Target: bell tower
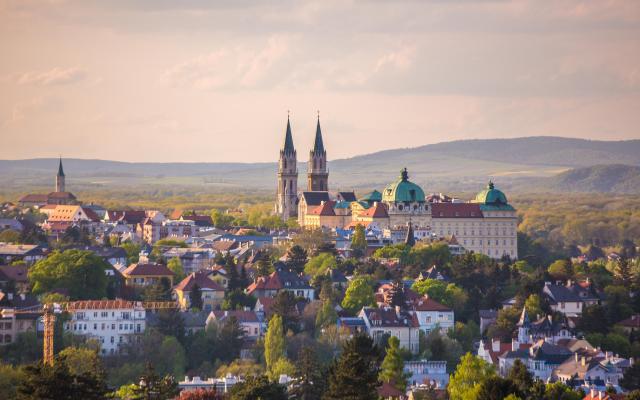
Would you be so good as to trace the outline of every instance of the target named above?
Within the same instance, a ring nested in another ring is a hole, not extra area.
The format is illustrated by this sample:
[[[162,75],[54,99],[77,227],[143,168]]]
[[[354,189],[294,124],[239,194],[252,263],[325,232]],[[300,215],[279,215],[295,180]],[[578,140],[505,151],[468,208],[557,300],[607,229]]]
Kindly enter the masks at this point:
[[[319,112],[318,117],[314,145],[313,149],[310,151],[308,165],[308,186],[307,184],[308,191],[328,191],[328,176],[326,151],[323,144],[321,129],[319,119]]]
[[[55,192],[65,192],[65,176],[61,159],[60,157],[59,163],[59,167],[58,172],[56,176],[55,183]]]
[[[298,177],[297,164],[297,157],[293,142],[289,117],[288,115],[284,144],[280,151],[278,170],[277,174],[278,178],[277,195],[275,207],[275,213],[281,217],[285,221],[291,217],[297,216],[297,181]]]

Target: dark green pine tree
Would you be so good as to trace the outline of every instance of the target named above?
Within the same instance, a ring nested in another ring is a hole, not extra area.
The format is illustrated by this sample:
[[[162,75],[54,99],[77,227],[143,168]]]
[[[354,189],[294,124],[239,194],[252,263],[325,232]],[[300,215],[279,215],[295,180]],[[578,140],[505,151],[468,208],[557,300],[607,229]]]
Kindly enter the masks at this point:
[[[225,269],[227,274],[228,282],[228,289],[231,290],[242,288],[242,283],[238,274],[236,264],[233,256],[229,254],[225,259]]]
[[[287,267],[291,270],[299,274],[303,272],[305,264],[308,262],[307,253],[302,247],[298,245],[293,245],[287,252]]]
[[[189,299],[190,297],[190,308],[200,310],[203,310],[202,292],[200,288],[197,283],[194,283],[194,284],[190,292]]]
[[[244,264],[241,267],[240,275],[241,287],[242,288],[243,288],[247,287],[250,283],[249,279],[248,278],[246,268]]]
[[[134,398],[137,399],[174,399],[179,393],[178,385],[174,377],[168,375],[163,378],[157,375],[153,367],[150,363],[147,363],[145,372],[140,381],[133,390]]]
[[[381,354],[371,338],[365,335],[359,334],[350,339],[344,344],[341,355],[333,362],[329,370],[327,389],[323,397],[324,400],[366,400],[379,398],[377,394],[379,367],[381,359]]]
[[[389,299],[389,305],[393,307],[399,306],[400,307],[405,307],[405,301],[404,286],[403,282],[399,280],[395,280],[391,285],[388,293]]]
[[[520,394],[526,397],[528,397],[530,390],[532,387],[534,382],[532,376],[527,369],[526,365],[520,360],[516,359],[514,363],[507,376],[507,379],[513,382],[513,383],[518,389]]]
[[[230,391],[230,400],[256,400],[260,399],[269,400],[287,400],[286,388],[282,385],[271,381],[265,376],[256,377],[252,376],[248,376],[244,382],[234,385]]]
[[[326,381],[325,372],[319,362],[316,351],[311,347],[305,346],[300,350],[296,367],[296,372],[294,381],[289,392],[290,399],[303,400],[320,400],[325,389],[326,385]]]

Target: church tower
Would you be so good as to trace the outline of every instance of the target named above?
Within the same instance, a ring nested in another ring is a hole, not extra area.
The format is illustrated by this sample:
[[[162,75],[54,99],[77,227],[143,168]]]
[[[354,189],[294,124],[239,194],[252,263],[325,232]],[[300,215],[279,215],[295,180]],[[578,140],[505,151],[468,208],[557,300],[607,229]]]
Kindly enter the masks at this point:
[[[278,168],[278,178],[277,197],[275,207],[275,213],[281,217],[285,222],[288,218],[297,216],[297,181],[298,177],[297,164],[297,157],[293,142],[290,122],[288,116],[284,144],[280,152]]]
[[[65,192],[65,176],[61,159],[60,157],[59,163],[59,167],[58,172],[56,176],[55,183],[55,192]]]
[[[314,146],[310,152],[308,164],[308,180],[307,191],[328,191],[328,181],[327,160],[326,151],[323,144],[322,136],[319,119],[319,114],[318,117],[315,137]]]

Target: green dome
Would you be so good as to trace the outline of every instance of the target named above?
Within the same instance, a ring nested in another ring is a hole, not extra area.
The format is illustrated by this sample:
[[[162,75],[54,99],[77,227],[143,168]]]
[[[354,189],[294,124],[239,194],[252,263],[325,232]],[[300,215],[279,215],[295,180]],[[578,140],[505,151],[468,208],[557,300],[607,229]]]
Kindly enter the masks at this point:
[[[508,204],[507,198],[503,192],[495,188],[493,182],[490,181],[486,189],[478,193],[475,198],[476,203],[496,205],[504,204],[504,205]]]
[[[385,188],[383,192],[382,202],[425,202],[425,195],[423,190],[417,185],[409,181],[408,180],[408,175],[406,168],[401,171],[399,179]]]

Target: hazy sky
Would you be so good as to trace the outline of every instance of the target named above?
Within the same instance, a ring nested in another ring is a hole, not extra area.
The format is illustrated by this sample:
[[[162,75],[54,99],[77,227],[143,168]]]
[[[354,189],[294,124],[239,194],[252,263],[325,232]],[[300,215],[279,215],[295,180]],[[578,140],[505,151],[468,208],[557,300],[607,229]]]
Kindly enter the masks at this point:
[[[300,160],[305,158],[313,140],[316,112],[319,108],[330,160],[389,148],[408,147],[456,139],[556,135],[597,139],[640,139],[640,1],[462,1],[362,1],[152,0],[0,1],[0,159],[62,156],[135,161],[274,161],[283,138],[287,113],[290,109],[294,138]]]

